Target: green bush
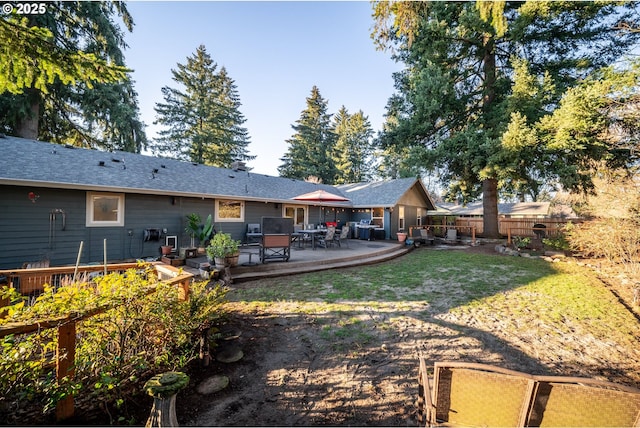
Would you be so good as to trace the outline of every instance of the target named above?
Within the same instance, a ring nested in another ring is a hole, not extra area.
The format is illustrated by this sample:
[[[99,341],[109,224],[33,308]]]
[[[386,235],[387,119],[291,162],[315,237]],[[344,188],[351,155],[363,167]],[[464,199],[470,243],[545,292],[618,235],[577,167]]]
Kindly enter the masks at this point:
[[[17,413],[37,409],[42,413],[33,417],[47,419],[55,407],[55,403],[68,394],[82,397],[84,401],[105,408],[113,403],[123,405],[128,397],[140,392],[146,378],[161,371],[181,369],[198,357],[198,334],[201,328],[214,327],[221,323],[224,315],[222,306],[226,301],[227,289],[218,285],[210,287],[204,282],[191,283],[189,301],[180,301],[177,287],[158,281],[153,270],[147,265],[139,269],[131,269],[122,274],[114,273],[88,281],[80,281],[56,289],[46,286],[45,291],[32,306],[25,305],[23,300],[15,300],[17,296],[14,291],[7,291],[15,302],[7,309],[7,316],[0,323],[30,323],[74,313],[83,314],[98,308],[112,308],[77,323],[76,332],[75,377],[61,382],[56,381],[54,360],[57,341],[57,329],[47,329],[31,334],[5,336],[0,342],[0,387],[4,393],[0,400],[0,413],[8,423]],[[122,422],[125,414],[115,414],[113,422]],[[23,424],[28,421],[20,419],[14,423]]]
[[[564,235],[559,235],[553,237],[543,238],[542,242],[547,248],[561,251],[571,251],[571,246],[569,242]]]

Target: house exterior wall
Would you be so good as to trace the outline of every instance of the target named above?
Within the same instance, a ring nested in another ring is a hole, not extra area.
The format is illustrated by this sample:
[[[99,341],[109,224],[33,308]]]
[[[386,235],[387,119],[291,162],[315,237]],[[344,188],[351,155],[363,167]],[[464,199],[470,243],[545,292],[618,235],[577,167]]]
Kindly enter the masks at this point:
[[[84,264],[97,262],[102,263],[104,259],[104,239],[106,239],[108,261],[160,257],[159,246],[165,244],[165,236],[177,236],[179,247],[188,247],[191,239],[185,231],[186,215],[197,211],[203,220],[210,214],[214,213],[215,202],[211,199],[205,199],[157,195],[125,194],[124,227],[86,227],[86,191],[14,186],[0,186],[0,191],[6,208],[0,211],[0,268],[6,269],[19,268],[23,263],[48,259],[52,265],[75,264],[81,241],[83,246],[80,262]],[[231,233],[234,239],[243,239],[247,220],[265,214],[273,215],[274,209],[273,204],[263,204],[262,210],[252,206],[245,207],[245,222],[215,223],[216,229]],[[160,229],[160,241],[144,241],[144,230],[148,228]],[[32,203],[28,196],[31,191],[39,197]],[[66,224],[62,231],[62,211]],[[57,210],[54,222],[51,214]]]
[[[422,220],[423,224],[426,224],[426,213],[429,208],[427,204],[418,188],[414,185],[406,194],[402,196],[393,210],[390,232],[392,239],[397,239],[397,233],[401,231],[399,227],[400,211],[400,207],[404,206],[404,226],[402,232],[408,233],[411,226],[417,225],[418,209],[420,208],[424,210]]]

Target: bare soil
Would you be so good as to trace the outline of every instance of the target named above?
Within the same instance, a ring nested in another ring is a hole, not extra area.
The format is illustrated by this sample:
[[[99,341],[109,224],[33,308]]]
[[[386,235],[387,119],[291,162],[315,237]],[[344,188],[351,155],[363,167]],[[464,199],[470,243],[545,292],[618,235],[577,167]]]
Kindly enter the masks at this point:
[[[561,370],[566,374],[596,377],[640,386],[640,375],[629,375],[640,360],[640,355],[635,346],[621,348],[610,344],[588,343],[579,335],[557,336],[545,339],[544,344],[525,337],[516,342],[505,340],[498,327],[488,328],[475,320],[427,308],[421,302],[381,303],[374,308],[355,302],[345,305],[318,305],[313,302],[280,301],[262,305],[233,302],[229,303],[229,318],[222,334],[230,340],[220,340],[213,354],[230,346],[241,348],[245,356],[240,361],[228,364],[213,361],[209,367],[193,370],[189,387],[178,395],[176,404],[178,420],[182,426],[413,426],[417,425],[416,412],[418,358],[423,355],[429,363],[439,360],[465,360],[497,364],[512,369],[541,374],[556,374]],[[198,384],[213,375],[224,375],[230,378],[230,385],[220,392],[204,395],[195,391]],[[237,284],[233,287],[268,287],[263,280]],[[493,246],[479,246],[464,250],[494,253]],[[498,319],[492,325],[501,325]]]

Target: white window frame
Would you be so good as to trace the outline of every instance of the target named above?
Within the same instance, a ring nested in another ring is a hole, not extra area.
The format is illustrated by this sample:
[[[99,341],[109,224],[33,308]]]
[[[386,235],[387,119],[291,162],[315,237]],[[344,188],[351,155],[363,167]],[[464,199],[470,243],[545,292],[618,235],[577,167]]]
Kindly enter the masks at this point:
[[[86,227],[124,227],[125,207],[125,195],[121,193],[91,192],[87,192],[86,197]],[[117,219],[114,221],[98,221],[94,220],[94,209],[95,207],[94,202],[97,197],[106,197],[117,198]]]
[[[244,222],[245,214],[245,203],[243,200],[229,199],[215,199],[215,222]],[[220,210],[220,202],[227,202],[240,203],[240,218],[222,218],[219,216]]]
[[[380,224],[380,227],[384,228],[385,226],[385,220],[384,215],[385,209],[381,207],[377,207],[379,208],[372,208],[371,211],[371,222],[373,223]],[[376,210],[379,210],[382,215],[383,216],[374,216]],[[379,220],[379,222],[377,221],[373,221],[375,220]]]
[[[304,225],[308,224],[308,207],[303,205],[294,205],[286,204],[288,205],[283,205],[282,214],[283,217],[287,217],[286,212],[287,208],[291,208],[295,211],[302,209],[303,211],[303,215],[304,219],[302,225],[304,229]],[[295,218],[294,217],[294,221],[295,223]]]
[[[398,230],[404,230],[405,228],[405,207],[401,205],[402,206],[398,206]]]
[[[418,226],[422,226],[423,224],[423,219],[425,210],[423,207],[419,207],[417,208],[417,212],[416,221]]]

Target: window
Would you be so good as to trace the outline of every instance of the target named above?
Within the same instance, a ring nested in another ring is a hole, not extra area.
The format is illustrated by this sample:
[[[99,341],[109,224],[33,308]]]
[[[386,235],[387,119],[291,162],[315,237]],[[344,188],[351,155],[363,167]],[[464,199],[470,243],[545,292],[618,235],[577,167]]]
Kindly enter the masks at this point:
[[[375,224],[379,227],[384,227],[384,208],[378,207],[380,208],[373,208],[371,212],[372,217],[371,220],[371,224]]]
[[[103,227],[124,226],[124,194],[87,192],[86,223],[86,227]]]
[[[286,205],[284,208],[284,217],[294,218],[294,227],[304,228],[304,226],[307,222],[306,220],[307,218],[306,207],[300,206],[294,206]]]
[[[216,199],[216,214],[215,221],[220,222],[227,222],[244,221],[244,202],[242,201]]]
[[[405,207],[403,206],[399,206],[398,209],[399,209],[398,214],[398,226],[399,230],[404,230],[405,226]]]
[[[417,215],[416,222],[418,226],[422,226],[423,224],[424,208],[420,207],[418,207],[417,210]]]

